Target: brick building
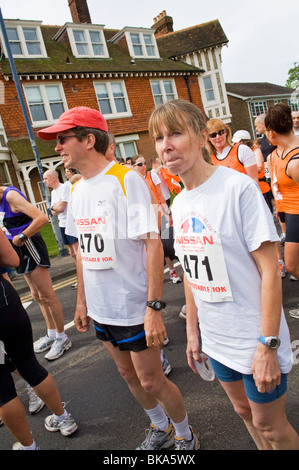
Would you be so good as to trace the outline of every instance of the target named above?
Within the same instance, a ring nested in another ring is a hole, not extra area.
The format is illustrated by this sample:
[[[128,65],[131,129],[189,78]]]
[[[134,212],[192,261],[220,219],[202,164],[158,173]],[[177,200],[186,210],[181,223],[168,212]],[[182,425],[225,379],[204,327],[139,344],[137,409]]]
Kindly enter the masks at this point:
[[[222,87],[222,77],[218,52],[227,40],[218,22],[194,27],[193,41],[183,32],[173,32],[169,25],[171,21],[164,11],[151,28],[124,27],[120,30],[105,29],[104,25],[92,24],[86,0],[72,0],[69,4],[73,22],[66,23],[62,26],[45,26],[39,21],[4,19],[5,26],[36,142],[44,170],[51,168],[59,170],[63,182],[65,177],[60,157],[55,151],[55,143],[40,140],[36,135],[39,129],[54,124],[63,111],[75,106],[84,105],[100,110],[107,120],[110,132],[115,135],[117,146],[117,156],[126,158],[140,152],[149,162],[154,153],[154,148],[147,131],[148,119],[155,105],[173,98],[179,98],[191,101],[210,117],[211,107],[207,106],[207,93],[211,96],[211,90],[205,89],[205,96],[202,100],[201,86],[205,87],[202,77],[207,73],[204,67],[209,68],[208,75],[215,75],[214,88]],[[2,53],[0,75],[1,92],[0,109],[0,174],[7,184],[12,184],[23,190],[34,205],[43,202],[43,189],[9,63],[6,48],[1,34]],[[184,45],[184,49],[171,51],[172,43]],[[225,109],[226,117],[230,116],[227,104],[222,96]],[[200,49],[206,61],[197,60],[201,57]],[[203,36],[199,44],[200,30]]]

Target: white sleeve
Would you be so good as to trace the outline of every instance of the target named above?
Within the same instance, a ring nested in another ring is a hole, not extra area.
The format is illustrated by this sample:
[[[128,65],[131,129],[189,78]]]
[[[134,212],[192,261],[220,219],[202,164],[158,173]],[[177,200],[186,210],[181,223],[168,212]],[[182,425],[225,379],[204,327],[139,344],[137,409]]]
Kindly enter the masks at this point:
[[[238,152],[238,157],[240,161],[244,166],[246,168],[257,164],[256,158],[254,152],[246,145],[241,144],[239,147]]]
[[[151,172],[150,171],[151,175],[154,186],[156,186],[162,183],[161,182],[161,181],[159,177],[156,172],[152,171]]]
[[[126,174],[124,182],[125,186],[127,201],[127,233],[129,238],[139,238],[143,235],[152,232],[159,233],[156,217],[154,210],[151,203],[151,198],[149,189],[145,181],[135,171],[131,171]]]

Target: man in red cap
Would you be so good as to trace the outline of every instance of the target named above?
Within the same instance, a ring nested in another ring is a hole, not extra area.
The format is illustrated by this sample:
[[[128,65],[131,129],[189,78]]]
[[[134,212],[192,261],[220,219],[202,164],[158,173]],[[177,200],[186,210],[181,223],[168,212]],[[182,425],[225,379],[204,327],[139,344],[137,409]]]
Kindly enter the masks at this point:
[[[150,431],[138,449],[153,450],[168,448],[175,443],[177,449],[199,449],[198,439],[188,424],[188,419],[180,391],[163,373],[160,358],[160,347],[167,335],[160,311],[165,307],[162,297],[164,274],[164,255],[149,191],[145,183],[135,171],[104,158],[109,143],[107,123],[99,111],[85,107],[75,107],[63,113],[55,125],[37,132],[40,137],[47,140],[57,139],[56,151],[60,153],[66,168],[76,168],[83,178],[73,187],[70,208],[76,221],[80,249],[77,256],[78,287],[76,312],[74,322],[80,332],[88,331],[91,318],[94,323],[96,334],[114,360],[121,375],[126,381],[134,397],[147,413],[151,421]]]

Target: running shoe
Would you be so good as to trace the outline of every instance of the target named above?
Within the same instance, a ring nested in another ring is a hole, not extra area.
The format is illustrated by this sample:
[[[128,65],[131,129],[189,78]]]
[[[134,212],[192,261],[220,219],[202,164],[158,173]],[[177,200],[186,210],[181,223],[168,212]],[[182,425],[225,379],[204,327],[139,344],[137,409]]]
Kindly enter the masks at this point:
[[[171,447],[174,443],[174,428],[172,424],[170,424],[168,429],[165,432],[160,430],[151,423],[151,428],[146,431],[146,437],[142,444],[135,449],[138,450],[158,450],[167,448]]]
[[[54,339],[50,339],[48,335],[44,335],[46,336],[40,338],[35,342],[34,343],[34,352],[38,354],[46,351],[50,349],[54,342]]]
[[[13,444],[12,450],[25,450],[21,443],[19,442],[17,442]],[[35,446],[37,447],[33,450],[40,450],[38,446]]]
[[[284,263],[280,262],[279,265],[281,276],[283,278],[287,277],[286,276],[287,271],[286,270]]]
[[[45,404],[43,400],[37,396],[37,395],[33,389],[28,383],[27,385],[27,393],[29,397],[29,413],[31,414],[35,414],[39,412],[43,408]]]
[[[181,282],[182,280],[177,274],[175,270],[171,270],[173,271],[170,271],[170,280],[174,283],[176,284],[177,283]]]
[[[1,418],[0,419],[0,426],[3,425],[3,422]]]
[[[186,305],[183,305],[179,314],[179,318],[180,317],[186,320]]]
[[[168,360],[167,359],[163,353],[162,364],[163,371],[166,377],[167,376],[168,376],[171,371],[172,370]]]
[[[53,432],[60,431],[63,436],[68,436],[74,433],[78,428],[78,426],[75,421],[71,414],[68,414],[63,420],[59,420],[54,416],[56,415],[51,415],[46,418],[44,423],[45,427],[48,431]]]
[[[299,309],[293,309],[295,310],[290,310],[289,313],[290,316],[296,319],[299,319]]]
[[[298,280],[295,276],[291,275],[290,275],[289,279],[291,280],[289,281],[298,281]]]
[[[62,356],[64,352],[71,348],[72,344],[70,339],[67,337],[64,341],[60,338],[56,338],[56,339],[53,343],[50,350],[44,357],[48,360],[54,360]]]
[[[175,437],[175,450],[198,450],[200,449],[200,445],[199,440],[194,431],[190,428],[192,435],[191,439],[189,440],[188,440],[184,438],[179,438]]]

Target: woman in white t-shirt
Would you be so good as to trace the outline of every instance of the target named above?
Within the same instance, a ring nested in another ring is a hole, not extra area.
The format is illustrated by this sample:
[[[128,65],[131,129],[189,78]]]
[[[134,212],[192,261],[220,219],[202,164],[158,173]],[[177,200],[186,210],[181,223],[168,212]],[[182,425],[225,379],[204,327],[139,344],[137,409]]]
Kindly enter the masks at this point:
[[[157,153],[171,173],[180,175],[185,188],[173,201],[173,214],[176,252],[185,272],[185,289],[187,304],[187,356],[190,367],[196,373],[195,361],[200,361],[201,350],[210,357],[216,374],[232,403],[236,412],[242,417],[251,435],[259,449],[299,449],[299,437],[285,417],[286,386],[287,374],[292,368],[292,353],[288,329],[282,307],[282,294],[281,279],[277,264],[275,245],[278,236],[269,210],[257,185],[249,177],[231,169],[209,164],[203,156],[209,133],[201,113],[195,105],[181,100],[172,100],[154,109],[149,122],[149,130],[155,142]]]

